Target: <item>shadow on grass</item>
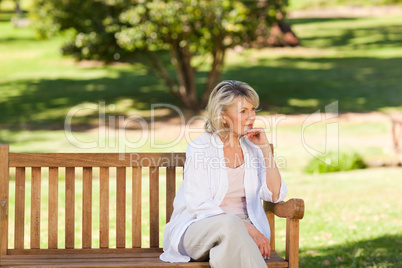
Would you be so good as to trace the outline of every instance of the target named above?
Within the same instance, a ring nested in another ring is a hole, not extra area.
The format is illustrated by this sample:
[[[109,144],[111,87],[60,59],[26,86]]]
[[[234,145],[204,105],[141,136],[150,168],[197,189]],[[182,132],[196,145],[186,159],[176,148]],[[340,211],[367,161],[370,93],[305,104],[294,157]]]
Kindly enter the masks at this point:
[[[310,249],[303,247],[300,252],[300,267],[368,267],[401,267],[402,263],[401,251],[402,241],[402,235],[386,235],[377,238],[359,241],[343,245]]]
[[[384,59],[372,58],[293,58],[286,57],[278,59],[262,59],[255,66],[247,67],[238,66],[228,68],[223,78],[245,81],[255,88],[259,94],[263,110],[287,114],[312,113],[335,101],[339,101],[339,112],[354,112],[377,111],[389,107],[401,107],[402,93],[400,89],[401,77],[398,70],[402,63],[402,58]]]
[[[18,15],[15,11],[5,10],[1,10],[0,8],[0,22],[5,22],[10,21],[13,17],[17,17]],[[28,12],[24,10],[22,15],[26,17],[28,14]]]
[[[402,64],[402,58],[387,59],[369,58],[291,58],[285,57],[278,60],[261,59],[256,66],[247,67],[239,66],[229,67],[224,74],[223,79],[233,79],[247,82],[256,89],[260,96],[262,110],[287,114],[312,113],[335,101],[339,101],[339,112],[353,112],[376,111],[389,107],[401,107],[402,93],[400,89],[401,80],[399,69]],[[180,106],[179,102],[170,94],[160,79],[152,74],[138,74],[128,71],[117,71],[116,77],[78,80],[70,79],[54,79],[22,80],[0,83],[0,87],[6,92],[19,92],[15,94],[7,94],[0,99],[0,124],[20,127],[26,125],[33,125],[37,128],[51,129],[53,124],[57,125],[57,129],[62,128],[67,111],[73,107],[82,103],[96,103],[103,102],[107,105],[126,100],[133,100],[129,108],[134,108],[138,110],[150,110],[152,104],[165,103]],[[75,123],[87,124],[89,120],[98,118],[98,113],[92,111],[91,115],[77,117]],[[197,73],[197,78],[200,82],[205,73]],[[114,115],[120,115],[107,109],[107,114]]]
[[[393,25],[374,27],[372,22],[355,29],[343,24],[335,31],[331,31],[332,24],[325,25],[317,31],[325,31],[325,36],[316,35],[301,40],[311,47],[318,47],[322,45],[340,47],[339,54],[344,49],[366,49],[367,57],[348,57],[335,55],[331,57],[303,57],[261,58],[253,64],[227,66],[223,78],[244,81],[256,89],[260,96],[263,111],[287,114],[312,113],[335,101],[339,101],[339,112],[354,112],[381,111],[388,108],[402,108],[402,99],[400,67],[402,63],[402,57],[382,58],[370,57],[370,48],[399,47],[402,40],[402,28]],[[8,127],[23,128],[27,125],[47,129],[62,129],[67,111],[73,107],[82,103],[94,103],[105,102],[106,105],[132,101],[126,109],[149,110],[153,103],[166,103],[180,106],[179,102],[170,94],[162,82],[144,63],[138,73],[127,70],[112,70],[114,77],[79,79],[23,79],[0,82],[0,89],[3,93],[0,97],[0,125]],[[336,19],[300,19],[290,20],[296,24],[340,21],[353,22],[357,18],[338,18]],[[76,118],[75,124],[85,124],[97,118],[97,112]],[[167,64],[174,77],[174,71],[171,65],[169,53],[163,52],[157,55]],[[197,72],[197,85],[201,89],[207,75],[203,72]],[[120,115],[116,112],[107,111],[110,115]],[[243,59],[251,63],[253,59]],[[17,40],[5,40],[10,43]],[[141,63],[146,62],[142,58]]]
[[[355,21],[361,20],[361,18],[302,18],[300,19],[290,19],[289,22],[293,25],[314,24],[314,31],[313,35],[309,34],[309,37],[302,37],[300,41],[302,46],[312,47],[316,48],[333,47],[345,49],[370,49],[390,47],[399,47],[402,42],[402,26],[393,24],[387,25],[360,24],[357,28],[354,24]],[[305,31],[310,31],[313,29],[307,28],[300,28]],[[325,23],[329,22],[332,24],[324,24],[320,25],[320,23]],[[348,22],[350,24],[345,24],[344,22]],[[343,23],[337,25],[338,22]]]
[[[6,96],[3,101],[0,98],[0,124],[5,124],[12,128],[13,126],[18,127],[28,125],[33,126],[37,129],[43,127],[47,129],[52,129],[52,124],[54,124],[53,128],[58,129],[62,128],[67,112],[75,106],[84,103],[89,103],[99,105],[102,101],[108,115],[119,115],[109,105],[119,101],[127,100],[132,101],[128,108],[134,108],[138,110],[149,110],[151,105],[155,103],[166,103],[178,105],[177,101],[173,98],[157,78],[149,75],[135,75],[128,71],[120,72],[116,78],[102,78],[77,80],[71,79],[56,79],[22,80],[3,83],[0,83],[0,87],[7,91],[12,92],[14,88],[19,90],[19,94]],[[74,123],[80,124],[81,123],[85,124],[92,119],[99,118],[97,107],[93,105],[81,110],[81,115],[84,111],[84,116],[74,116]]]
[[[348,21],[352,22],[358,19],[359,18],[347,17],[341,17],[339,18],[294,18],[286,19],[287,23],[288,22],[292,25],[296,25],[314,23],[321,23],[339,21]]]
[[[383,27],[379,26],[374,28],[350,29],[344,29],[340,35],[334,36],[323,36],[307,38],[302,39],[302,44],[307,46],[311,43],[322,44],[317,47],[340,47],[348,49],[370,49],[382,47],[382,48],[389,47],[393,47],[397,46],[401,44],[402,36],[402,27],[398,26],[389,26]]]

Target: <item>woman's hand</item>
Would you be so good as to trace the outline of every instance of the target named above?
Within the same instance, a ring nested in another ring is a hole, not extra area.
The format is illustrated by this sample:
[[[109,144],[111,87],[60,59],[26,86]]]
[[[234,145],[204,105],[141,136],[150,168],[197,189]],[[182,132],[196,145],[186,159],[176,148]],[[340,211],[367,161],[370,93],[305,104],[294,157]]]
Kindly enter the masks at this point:
[[[267,137],[264,129],[262,128],[254,128],[247,130],[247,132],[244,136],[243,134],[243,138],[247,139],[254,143],[256,145],[263,148],[264,147],[269,146],[268,138]]]
[[[254,226],[250,224],[245,222],[246,227],[249,234],[255,242],[260,250],[261,253],[264,259],[266,257],[269,258],[270,256],[271,250],[269,240]]]

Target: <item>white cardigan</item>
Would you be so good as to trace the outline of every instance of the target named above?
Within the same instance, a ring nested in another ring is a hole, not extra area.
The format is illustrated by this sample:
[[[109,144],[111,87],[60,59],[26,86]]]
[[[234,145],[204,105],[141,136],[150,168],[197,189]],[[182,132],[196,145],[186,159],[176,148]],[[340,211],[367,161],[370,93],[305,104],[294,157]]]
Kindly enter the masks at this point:
[[[161,254],[160,259],[166,262],[190,262],[190,257],[179,252],[179,243],[183,234],[190,224],[196,221],[225,212],[219,206],[224,198],[228,188],[228,182],[226,164],[224,160],[223,143],[217,134],[204,133],[188,145],[186,152],[186,159],[184,167],[184,179],[179,188],[173,204],[174,210],[170,220],[165,227],[163,246],[164,253]],[[266,237],[270,240],[270,230],[268,221],[262,205],[261,199],[272,202],[272,193],[268,188],[266,182],[266,172],[265,163],[261,149],[250,141],[240,137],[240,143],[244,157],[245,169],[244,182],[248,214],[251,221],[258,230]],[[287,193],[287,186],[281,177],[281,185],[279,198],[276,202],[283,201]]]

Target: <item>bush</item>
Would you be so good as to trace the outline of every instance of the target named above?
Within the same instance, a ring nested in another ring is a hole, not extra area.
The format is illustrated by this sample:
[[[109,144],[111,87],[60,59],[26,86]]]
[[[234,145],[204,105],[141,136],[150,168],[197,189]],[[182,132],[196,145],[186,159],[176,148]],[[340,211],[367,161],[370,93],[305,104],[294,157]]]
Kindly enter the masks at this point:
[[[342,171],[346,171],[355,169],[359,169],[366,168],[367,166],[362,157],[358,154],[353,152],[349,152],[345,153],[346,152],[339,153],[329,152],[322,156],[314,158],[308,164],[305,169],[306,172],[311,174],[314,173],[324,173]]]

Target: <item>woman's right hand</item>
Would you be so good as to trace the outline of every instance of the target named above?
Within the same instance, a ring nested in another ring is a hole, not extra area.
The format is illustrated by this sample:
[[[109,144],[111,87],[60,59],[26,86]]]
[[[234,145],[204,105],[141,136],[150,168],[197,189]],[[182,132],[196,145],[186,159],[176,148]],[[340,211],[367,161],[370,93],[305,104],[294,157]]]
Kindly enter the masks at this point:
[[[260,250],[263,257],[265,258],[265,257],[269,258],[270,257],[271,249],[269,241],[256,227],[248,223],[245,223],[247,230],[249,234],[255,242]]]

